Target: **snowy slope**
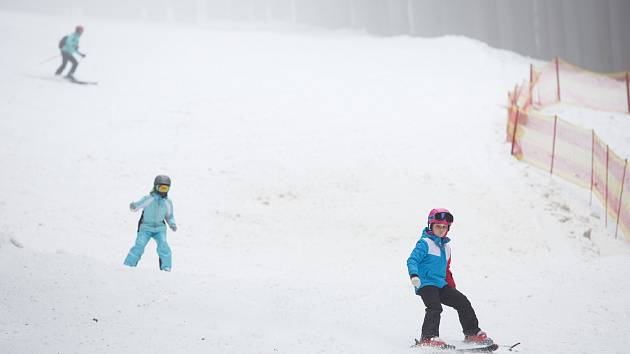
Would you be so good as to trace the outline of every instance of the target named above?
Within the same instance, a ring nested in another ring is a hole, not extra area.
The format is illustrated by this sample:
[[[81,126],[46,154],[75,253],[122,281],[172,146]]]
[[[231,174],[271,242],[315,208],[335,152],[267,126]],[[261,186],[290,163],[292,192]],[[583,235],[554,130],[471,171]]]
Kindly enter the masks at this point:
[[[465,38],[376,38],[357,33],[314,30],[256,30],[233,25],[202,29],[172,25],[119,23],[80,19],[86,29],[80,48],[89,55],[80,65],[76,77],[99,81],[98,86],[80,86],[49,79],[59,62],[40,63],[55,54],[58,38],[72,29],[77,19],[0,12],[0,46],[7,55],[0,56],[0,156],[3,177],[0,192],[0,353],[409,353],[413,337],[418,337],[424,308],[409,283],[405,262],[432,207],[448,207],[456,217],[451,231],[454,275],[460,289],[471,299],[484,329],[502,345],[522,340],[521,353],[625,352],[630,343],[629,281],[623,272],[630,267],[630,246],[614,236],[614,226],[605,227],[601,207],[588,207],[588,192],[513,160],[504,141],[506,92],[527,75],[530,60]],[[173,273],[158,272],[154,243],[150,243],[138,268],[123,268],[122,261],[134,239],[138,214],[130,214],[127,203],[149,192],[154,175],[165,172],[173,178],[172,198],[180,231],[168,234],[174,261]],[[462,337],[455,312],[445,309],[440,335],[455,342]]]

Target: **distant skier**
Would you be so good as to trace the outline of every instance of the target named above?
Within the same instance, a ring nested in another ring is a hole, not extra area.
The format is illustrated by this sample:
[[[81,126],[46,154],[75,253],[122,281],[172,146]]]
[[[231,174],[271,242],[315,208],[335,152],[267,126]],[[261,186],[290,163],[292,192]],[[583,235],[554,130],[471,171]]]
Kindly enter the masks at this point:
[[[166,229],[165,220],[173,232],[178,230],[174,218],[172,201],[167,197],[171,184],[170,177],[163,175],[155,176],[153,188],[149,195],[145,196],[136,202],[132,202],[129,207],[132,212],[143,209],[138,225],[138,230],[135,244],[130,250],[124,262],[125,265],[135,267],[139,261],[149,240],[153,237],[157,244],[157,251],[159,258],[159,266],[161,270],[169,272],[171,269],[171,250],[167,243],[166,236]]]
[[[415,289],[415,293],[421,297],[426,307],[422,329],[420,345],[429,347],[448,348],[448,344],[439,338],[439,328],[442,309],[442,303],[457,310],[465,338],[465,342],[483,345],[490,345],[494,343],[479,327],[477,318],[473,308],[466,296],[457,290],[450,268],[451,256],[450,239],[446,236],[454,219],[452,214],[446,209],[439,208],[430,210],[427,225],[407,261],[408,274]]]
[[[77,25],[74,32],[62,38],[59,44],[59,48],[61,52],[62,58],[62,63],[60,67],[56,70],[55,75],[61,75],[66,66],[68,62],[71,62],[72,66],[70,70],[66,76],[66,78],[70,79],[74,79],[73,75],[76,70],[78,65],[78,61],[72,56],[76,53],[82,57],[85,57],[86,55],[78,51],[78,46],[80,37],[85,29],[81,25]]]

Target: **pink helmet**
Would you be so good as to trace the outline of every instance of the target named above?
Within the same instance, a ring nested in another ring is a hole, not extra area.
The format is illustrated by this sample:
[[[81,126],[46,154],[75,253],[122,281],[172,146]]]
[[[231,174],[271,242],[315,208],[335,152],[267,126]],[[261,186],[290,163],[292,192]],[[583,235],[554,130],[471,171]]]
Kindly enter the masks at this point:
[[[440,224],[447,225],[450,231],[450,226],[453,222],[454,219],[452,214],[447,209],[443,208],[437,208],[431,210],[428,217],[428,226],[429,230],[432,230],[432,224],[436,223]]]

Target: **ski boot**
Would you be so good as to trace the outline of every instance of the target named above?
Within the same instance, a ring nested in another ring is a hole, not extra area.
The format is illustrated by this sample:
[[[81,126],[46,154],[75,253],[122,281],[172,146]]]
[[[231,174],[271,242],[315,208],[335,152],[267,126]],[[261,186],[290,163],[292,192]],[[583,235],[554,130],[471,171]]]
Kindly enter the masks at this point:
[[[416,340],[416,346],[423,347],[428,347],[436,349],[453,349],[456,347],[448,344],[439,338],[440,337],[435,336],[435,337],[426,338],[422,338],[421,342]]]
[[[480,330],[476,335],[465,335],[464,343],[465,342],[466,343],[482,345],[490,345],[494,344],[493,340],[487,336],[485,332]]]

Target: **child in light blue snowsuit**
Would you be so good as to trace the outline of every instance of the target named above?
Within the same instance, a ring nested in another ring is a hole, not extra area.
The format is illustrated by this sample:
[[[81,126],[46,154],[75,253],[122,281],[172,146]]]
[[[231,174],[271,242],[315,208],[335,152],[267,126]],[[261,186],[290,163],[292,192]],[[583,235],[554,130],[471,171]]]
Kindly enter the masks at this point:
[[[158,175],[154,181],[154,187],[150,194],[141,198],[139,201],[130,203],[130,210],[134,212],[140,209],[143,209],[142,215],[139,221],[138,230],[135,244],[130,250],[124,262],[128,266],[136,266],[142,255],[146,245],[151,238],[154,238],[157,244],[157,251],[159,258],[159,265],[161,270],[166,271],[171,271],[171,250],[167,243],[166,236],[166,229],[165,220],[172,231],[177,231],[177,226],[174,218],[172,202],[167,196],[171,184],[170,177],[163,175]]]

